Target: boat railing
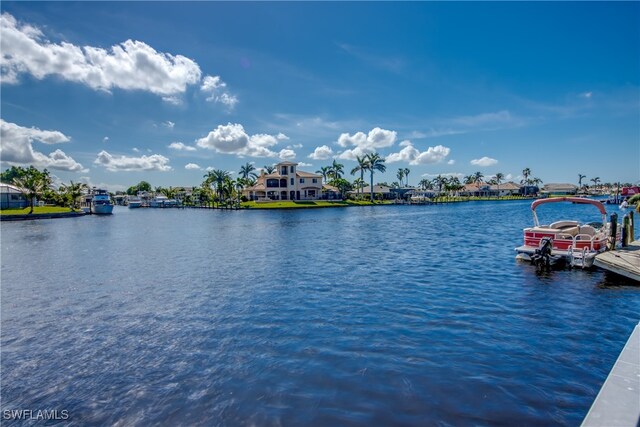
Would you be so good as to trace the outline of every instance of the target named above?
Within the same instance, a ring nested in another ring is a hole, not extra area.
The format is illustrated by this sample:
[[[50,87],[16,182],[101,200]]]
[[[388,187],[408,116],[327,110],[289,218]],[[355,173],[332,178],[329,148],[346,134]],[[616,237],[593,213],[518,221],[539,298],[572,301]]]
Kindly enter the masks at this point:
[[[575,248],[578,248],[578,242],[582,243],[586,241],[589,241],[589,246],[591,251],[595,250],[594,249],[594,241],[596,240],[596,236],[594,235],[587,234],[581,233],[583,234],[577,234],[577,235],[573,237],[573,245],[571,245]]]

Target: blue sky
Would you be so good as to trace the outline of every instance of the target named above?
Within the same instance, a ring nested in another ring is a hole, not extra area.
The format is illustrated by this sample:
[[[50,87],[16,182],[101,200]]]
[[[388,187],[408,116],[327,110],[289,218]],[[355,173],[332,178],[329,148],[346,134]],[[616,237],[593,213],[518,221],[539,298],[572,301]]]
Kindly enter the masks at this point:
[[[640,25],[640,3],[514,2],[300,3],[150,2],[2,2],[1,167],[32,164],[47,168],[62,181],[79,180],[118,191],[145,179],[155,186],[199,186],[208,167],[236,172],[247,161],[261,167],[285,159],[302,163],[302,170],[315,171],[336,159],[351,171],[355,156],[376,150],[386,158],[388,172],[375,180],[393,182],[398,168],[410,168],[410,184],[441,174],[467,175],[480,170],[487,177],[500,171],[517,182],[525,166],[545,182],[577,182],[579,173],[607,182],[640,180]]]

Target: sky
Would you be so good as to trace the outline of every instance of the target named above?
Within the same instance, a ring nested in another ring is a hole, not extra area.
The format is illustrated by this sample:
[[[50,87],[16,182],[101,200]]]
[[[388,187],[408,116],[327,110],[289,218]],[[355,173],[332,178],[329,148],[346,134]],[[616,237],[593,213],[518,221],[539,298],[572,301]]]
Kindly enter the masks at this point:
[[[375,175],[376,182],[395,182],[398,168],[410,168],[409,184],[441,174],[461,177],[480,171],[487,178],[499,172],[518,183],[525,167],[546,183],[578,183],[578,173],[605,182],[639,182],[640,174],[640,2],[223,2],[1,2],[0,166],[4,170],[12,165],[46,167],[59,182],[80,181],[117,191],[146,180],[153,186],[199,186],[208,170],[221,169],[235,173],[248,161],[258,168],[284,160],[298,162],[301,170],[314,172],[336,160],[350,172],[357,156],[376,151],[386,158],[387,173]]]

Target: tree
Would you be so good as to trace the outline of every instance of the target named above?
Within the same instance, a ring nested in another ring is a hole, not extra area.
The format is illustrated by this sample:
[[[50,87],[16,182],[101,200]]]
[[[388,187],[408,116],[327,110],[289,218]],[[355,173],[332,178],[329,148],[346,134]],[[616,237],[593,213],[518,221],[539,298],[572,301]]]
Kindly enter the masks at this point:
[[[438,189],[438,193],[439,195],[442,191],[442,189],[447,183],[447,179],[446,177],[442,175],[438,175],[433,181],[435,187],[436,186]]]
[[[383,158],[377,153],[368,154],[366,155],[367,161],[367,169],[370,173],[370,185],[371,201],[373,204],[374,198],[373,176],[376,170],[382,173],[386,171],[385,159]]]
[[[474,179],[474,175],[468,175],[464,177],[463,180],[465,184],[473,184],[475,182]]]
[[[361,193],[363,188],[365,185],[365,181],[361,178],[356,178],[353,183],[353,187],[357,189],[359,194],[360,193]]]
[[[478,189],[478,194],[480,194],[480,185],[484,176],[482,173],[483,172],[478,171],[473,174],[473,183],[475,183]]]
[[[245,179],[246,179],[250,178],[248,177],[257,178],[257,174],[254,172],[256,169],[254,165],[248,162],[240,168],[240,176]]]
[[[498,196],[500,196],[500,185],[505,176],[504,175],[503,173],[497,172],[494,178],[496,184],[498,188]]]
[[[271,165],[272,166],[265,165],[263,168],[267,175],[268,174],[272,174],[276,170],[275,166]]]
[[[334,159],[332,164],[330,167],[330,174],[334,180],[342,177],[342,175],[344,172],[344,165],[343,165],[339,163]]]
[[[403,180],[405,176],[405,169],[403,168],[399,168],[396,175],[398,179],[399,183],[398,187],[401,187],[403,183]]]
[[[433,185],[431,180],[424,178],[418,183],[418,184],[423,191],[429,190],[433,189]]]
[[[329,185],[331,185],[339,189],[343,199],[345,198],[346,193],[352,189],[353,188],[351,183],[347,180],[343,178],[336,178],[329,182]]]
[[[70,181],[70,185],[61,185],[60,190],[63,195],[64,199],[68,202],[71,209],[76,209],[77,207],[78,198],[82,195],[84,191],[88,190],[88,185],[85,183],[83,183]]]
[[[33,199],[44,193],[45,189],[47,189],[51,183],[51,179],[46,169],[42,172],[41,172],[32,166],[30,168],[25,170],[23,176],[14,178],[13,183],[20,188],[28,199],[30,208],[29,214],[33,214]]]
[[[320,170],[316,171],[316,173],[321,174],[323,177],[323,182],[327,182],[328,178],[331,174],[331,167],[329,166],[325,166],[327,167],[321,167]]]
[[[404,175],[406,179],[406,186],[409,187],[408,174],[409,176],[410,170],[409,168],[405,168],[404,171]]]
[[[528,192],[528,186],[531,185],[531,181],[529,179],[530,174],[531,176],[531,172],[530,168],[524,168],[522,172],[523,178],[520,183],[525,185],[525,193],[524,195],[526,196]]]
[[[591,181],[594,183],[594,188],[597,187],[598,183],[600,182],[600,178],[599,177],[595,177],[590,180]]]
[[[357,166],[355,167],[351,170],[351,174],[353,175],[358,172],[360,172],[360,182],[361,180],[364,184],[364,171],[366,170],[367,166],[367,160],[366,156],[356,156],[356,158]],[[363,187],[359,187],[359,191],[360,193]]]
[[[585,177],[586,179],[586,175],[579,174],[579,178],[578,185],[579,183],[578,187],[581,188],[582,188],[582,181]]]

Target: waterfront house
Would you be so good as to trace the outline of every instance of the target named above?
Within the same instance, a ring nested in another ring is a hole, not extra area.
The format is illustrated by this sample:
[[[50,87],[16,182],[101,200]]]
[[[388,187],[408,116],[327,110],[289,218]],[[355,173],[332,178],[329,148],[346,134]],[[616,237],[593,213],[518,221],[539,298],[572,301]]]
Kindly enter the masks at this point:
[[[376,199],[393,199],[397,196],[392,191],[391,187],[384,185],[374,185],[373,190],[375,200]],[[370,197],[371,191],[371,186],[367,186],[362,188],[358,194],[358,190],[354,190],[347,192],[348,196],[352,197],[356,197],[358,195],[366,197]]]
[[[27,207],[29,203],[27,198],[23,192],[20,188],[10,184],[0,183],[0,209],[22,209]]]
[[[321,198],[322,194],[322,175],[299,170],[296,163],[286,161],[277,164],[273,173],[267,174],[263,171],[256,180],[256,184],[243,189],[242,194],[250,200],[264,201],[271,200],[316,200]]]
[[[321,196],[323,200],[335,200],[342,199],[342,195],[340,191],[337,187],[328,184],[324,184],[322,188],[322,196]]]
[[[574,195],[578,192],[578,188],[575,184],[561,183],[552,183],[548,184],[545,184],[542,193],[552,196]]]

